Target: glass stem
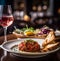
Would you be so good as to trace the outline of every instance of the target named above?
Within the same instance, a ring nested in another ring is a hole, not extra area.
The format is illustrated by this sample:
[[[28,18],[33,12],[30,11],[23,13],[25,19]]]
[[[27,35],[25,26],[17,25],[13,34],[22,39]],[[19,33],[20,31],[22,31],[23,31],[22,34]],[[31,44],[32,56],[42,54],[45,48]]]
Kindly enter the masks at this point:
[[[6,34],[7,32],[7,27],[4,27],[4,42],[8,41],[7,40]]]
[[[4,27],[4,42],[8,41],[7,40],[6,34],[7,32],[7,27]],[[4,56],[8,55],[7,54],[7,51],[4,51]]]

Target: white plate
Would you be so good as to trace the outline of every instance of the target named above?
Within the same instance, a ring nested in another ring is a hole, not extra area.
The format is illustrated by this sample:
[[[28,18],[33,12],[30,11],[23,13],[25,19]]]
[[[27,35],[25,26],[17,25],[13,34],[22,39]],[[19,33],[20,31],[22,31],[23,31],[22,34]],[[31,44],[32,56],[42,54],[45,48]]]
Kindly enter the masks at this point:
[[[47,52],[42,52],[44,53],[40,52],[32,52],[34,53],[30,52],[24,52],[20,51],[20,52],[12,50],[11,48],[16,45],[17,45],[23,41],[27,39],[28,38],[24,38],[17,40],[18,39],[8,41],[2,44],[2,48],[7,51],[13,53],[14,55],[23,57],[32,58],[42,57],[46,55],[54,52],[60,49],[58,47],[57,49]],[[43,39],[31,38],[29,38],[35,40],[36,41],[41,45],[43,41]]]

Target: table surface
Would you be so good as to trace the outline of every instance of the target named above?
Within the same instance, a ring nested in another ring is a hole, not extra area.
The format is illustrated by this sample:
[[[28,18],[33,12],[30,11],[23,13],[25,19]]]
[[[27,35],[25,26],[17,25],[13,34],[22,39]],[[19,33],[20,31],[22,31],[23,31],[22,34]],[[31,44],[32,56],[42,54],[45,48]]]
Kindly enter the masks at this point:
[[[34,61],[32,60],[37,61],[60,61],[60,50],[56,52],[46,56],[39,58],[27,58],[14,56],[12,53],[7,52],[7,54],[8,55],[4,56],[4,50],[0,48],[0,61]],[[12,34],[8,35],[7,34],[7,38],[8,40],[17,39],[15,38],[17,37]],[[4,37],[2,37],[4,36],[0,37],[0,46],[4,41]]]

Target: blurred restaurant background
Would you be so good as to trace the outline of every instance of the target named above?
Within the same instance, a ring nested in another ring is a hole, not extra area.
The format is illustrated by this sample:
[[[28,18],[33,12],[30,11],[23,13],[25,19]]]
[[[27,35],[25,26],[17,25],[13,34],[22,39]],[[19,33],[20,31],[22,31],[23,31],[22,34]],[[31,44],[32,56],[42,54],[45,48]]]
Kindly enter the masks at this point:
[[[15,29],[15,26],[17,28],[21,28],[26,27],[27,24],[28,26],[29,27],[40,28],[45,25],[54,29],[54,30],[59,29],[60,31],[60,0],[1,0],[0,2],[0,6],[2,3],[6,4],[11,5],[14,18],[14,21],[12,25],[8,27],[8,29],[7,34],[8,34],[12,33]],[[0,35],[1,37],[4,33],[3,28],[4,27],[0,26]]]

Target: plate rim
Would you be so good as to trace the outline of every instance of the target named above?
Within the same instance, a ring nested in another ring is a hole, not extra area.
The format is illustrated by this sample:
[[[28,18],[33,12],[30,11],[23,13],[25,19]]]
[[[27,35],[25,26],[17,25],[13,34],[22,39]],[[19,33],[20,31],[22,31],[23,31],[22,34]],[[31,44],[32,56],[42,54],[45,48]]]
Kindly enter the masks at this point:
[[[36,52],[38,53],[32,52],[25,52],[19,51],[21,52],[17,52],[10,50],[7,49],[3,46],[7,43],[13,42],[17,40],[18,42],[18,39],[12,39],[14,40],[10,40],[6,42],[4,42],[1,46],[1,48],[9,52],[19,54],[26,55],[24,54],[29,55],[40,55],[49,54],[59,50],[60,48],[60,47],[57,48],[51,51],[45,52]],[[22,38],[21,37],[21,39],[22,39]],[[36,38],[35,37],[35,39],[36,39]],[[38,38],[37,37],[37,39],[38,39]]]

